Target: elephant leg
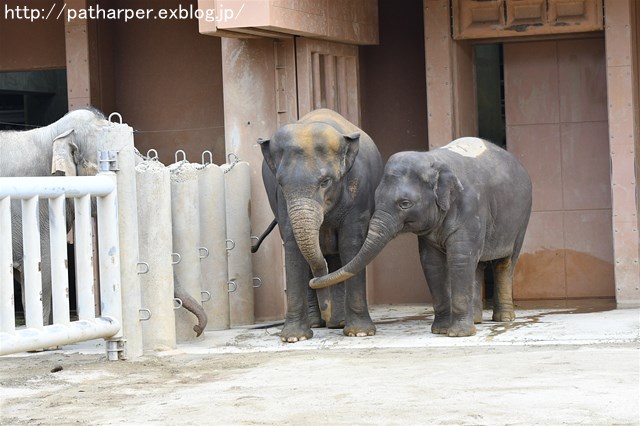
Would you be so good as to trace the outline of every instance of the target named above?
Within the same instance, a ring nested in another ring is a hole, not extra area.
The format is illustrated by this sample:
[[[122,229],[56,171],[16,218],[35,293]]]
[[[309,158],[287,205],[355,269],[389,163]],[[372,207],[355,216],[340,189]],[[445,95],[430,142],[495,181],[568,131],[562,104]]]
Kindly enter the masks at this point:
[[[318,328],[325,327],[326,324],[322,317],[319,304],[319,300],[320,296],[315,292],[317,291],[309,287],[307,290],[307,300],[309,312],[308,317],[309,315],[310,328]]]
[[[440,251],[430,246],[425,239],[419,237],[419,251],[422,268],[432,296],[434,312],[435,317],[431,330],[433,334],[447,334],[451,323],[451,307],[450,294],[446,284],[447,280],[446,267],[446,256]]]
[[[515,316],[512,293],[512,281],[514,266],[511,256],[493,262],[495,284],[494,285],[494,296],[493,321],[502,322],[510,322],[514,320]]]
[[[43,324],[47,325],[51,324],[53,319],[52,312],[52,279],[51,266],[50,247],[48,235],[48,230],[46,236],[42,238],[41,257],[41,271],[42,291],[41,296],[43,311]]]
[[[451,289],[451,300],[452,318],[451,325],[447,334],[451,337],[457,337],[472,336],[477,332],[474,323],[474,287],[478,263],[478,259],[469,254],[469,249],[470,243],[466,240],[454,241],[447,247],[447,279]]]
[[[313,335],[310,325],[308,298],[308,283],[311,278],[311,272],[307,263],[300,251],[292,235],[290,238],[285,239],[285,263],[287,310],[284,327],[280,333],[280,337],[282,341],[291,343],[303,340],[310,339]]]
[[[483,308],[483,304],[482,293],[484,281],[484,275],[486,264],[481,262],[476,269],[476,273],[474,285],[474,323],[477,324],[482,323]]]
[[[345,313],[345,325],[343,331],[344,336],[357,337],[373,336],[376,332],[376,328],[370,316],[366,296],[366,268],[344,282],[346,290]],[[346,264],[354,258],[364,243],[367,233],[367,229],[368,217],[357,216],[353,215],[345,220],[338,233],[338,246],[340,254],[340,260],[342,264]]]
[[[337,285],[321,289],[315,290],[308,289],[317,295],[315,304],[319,304],[323,323],[329,328],[344,328],[345,324],[345,284],[342,283]],[[327,257],[328,267],[330,272],[338,269],[342,266],[338,255],[331,255]],[[310,317],[313,328],[313,311],[310,310]]]

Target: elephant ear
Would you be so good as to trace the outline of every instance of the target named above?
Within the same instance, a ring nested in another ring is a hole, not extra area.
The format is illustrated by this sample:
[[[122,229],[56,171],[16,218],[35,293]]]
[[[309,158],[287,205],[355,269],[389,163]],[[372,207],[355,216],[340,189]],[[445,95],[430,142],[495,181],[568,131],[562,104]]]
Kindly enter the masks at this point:
[[[450,168],[446,164],[439,162],[435,162],[432,166],[432,171],[435,171],[435,175],[433,180],[435,184],[433,189],[436,196],[436,202],[440,209],[446,212],[450,209],[451,204],[464,189],[460,181]]]
[[[350,170],[354,163],[356,158],[359,151],[360,132],[353,132],[353,133],[347,134],[342,135],[346,143],[346,149],[344,161],[344,173],[346,173]]]
[[[274,175],[276,174],[276,170],[275,161],[272,155],[270,148],[270,139],[265,139],[259,138],[256,142],[260,145],[264,160]]]
[[[74,130],[72,129],[59,135],[53,140],[52,149],[53,153],[52,160],[52,175],[77,176],[76,172],[78,148],[73,139]]]

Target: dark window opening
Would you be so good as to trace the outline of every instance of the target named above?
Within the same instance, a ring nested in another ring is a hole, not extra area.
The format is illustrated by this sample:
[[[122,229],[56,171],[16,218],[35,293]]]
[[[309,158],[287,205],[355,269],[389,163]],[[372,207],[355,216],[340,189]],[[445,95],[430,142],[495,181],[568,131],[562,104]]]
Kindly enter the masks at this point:
[[[53,70],[32,71],[20,72],[6,72],[0,73],[0,130],[20,130],[47,125],[59,119],[68,111],[68,105],[66,75],[66,69]]]

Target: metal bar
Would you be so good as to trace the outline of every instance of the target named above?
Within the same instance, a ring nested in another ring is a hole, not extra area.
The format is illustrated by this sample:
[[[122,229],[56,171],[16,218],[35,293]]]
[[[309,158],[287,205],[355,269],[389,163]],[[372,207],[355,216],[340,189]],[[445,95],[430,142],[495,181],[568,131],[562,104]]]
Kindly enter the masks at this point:
[[[0,332],[0,355],[4,355],[9,354],[55,346],[59,346],[84,341],[100,338],[107,338],[117,333],[120,328],[120,324],[115,319],[108,317],[96,318],[90,321],[83,320],[77,321],[67,324],[54,324],[39,329],[35,328],[30,328],[18,330],[13,334]]]
[[[24,305],[26,326],[29,328],[43,328],[42,286],[41,265],[40,242],[39,209],[39,201],[37,196],[29,198],[22,200],[23,259],[23,271],[24,293],[25,307]]]
[[[118,224],[118,205],[117,192],[114,191],[108,195],[98,198],[97,202],[98,218],[98,242],[100,262],[101,292],[101,316],[112,318],[122,325],[122,304],[120,268],[121,264],[120,255]],[[112,171],[100,174],[105,175],[115,183],[117,177]],[[110,337],[114,339],[124,336],[121,328]]]
[[[0,199],[0,300],[0,332],[14,333],[15,327],[15,308],[13,286],[13,265],[12,242],[11,209],[11,200],[8,196]]]
[[[0,199],[7,196],[17,199],[26,199],[38,196],[41,198],[51,198],[65,195],[70,198],[76,198],[86,195],[90,193],[96,196],[105,195],[111,192],[115,187],[115,183],[106,177],[99,175],[95,176],[69,177],[38,177],[0,178]]]
[[[139,311],[142,307],[142,293],[140,285],[140,277],[137,272],[137,263],[140,259],[139,249],[136,178],[135,167],[137,160],[134,146],[133,129],[125,125],[115,125],[110,132],[104,132],[98,140],[98,148],[102,150],[117,151],[120,170],[116,173],[117,185],[117,217],[124,219],[117,225],[119,244],[118,252],[120,256],[120,281],[127,284],[117,288],[121,291],[121,299],[126,302],[121,304],[122,320],[122,332],[126,340],[126,348],[119,354],[127,359],[142,356],[143,352],[143,341],[142,324],[139,320]],[[119,298],[117,304],[121,303]]]
[[[65,196],[62,195],[49,200],[50,249],[51,265],[52,297],[53,319],[53,323],[70,323],[69,300],[68,264],[67,251],[67,238],[66,219],[64,210]]]
[[[75,251],[76,271],[77,309],[79,320],[89,320],[95,317],[93,288],[94,289],[93,257],[92,244],[91,209],[91,200],[89,195],[85,195],[74,199],[75,215]]]

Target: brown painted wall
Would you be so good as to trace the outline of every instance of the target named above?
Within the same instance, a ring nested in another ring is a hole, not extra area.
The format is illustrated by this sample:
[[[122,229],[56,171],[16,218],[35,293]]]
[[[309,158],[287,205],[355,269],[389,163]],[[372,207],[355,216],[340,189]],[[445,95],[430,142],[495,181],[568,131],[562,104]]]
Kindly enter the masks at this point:
[[[222,94],[221,42],[219,38],[199,35],[197,20],[175,20],[116,21],[112,28],[102,28],[103,43],[113,45],[113,60],[107,48],[102,56],[104,62],[101,67],[105,83],[110,84],[108,76],[113,75],[114,96],[112,100],[106,95],[105,102],[112,102],[128,124],[140,132],[135,135],[135,144],[143,153],[152,148],[157,150],[163,163],[168,164],[174,162],[174,152],[179,149],[186,151],[188,161],[199,163],[203,149],[213,151],[215,164],[225,163],[224,134],[224,122]],[[142,0],[114,1],[116,7],[136,7],[145,8],[156,6]],[[198,1],[165,0],[161,6],[167,8],[176,7],[180,3],[187,7],[190,2],[196,7]]]
[[[1,9],[0,18],[0,72],[60,68],[65,68],[65,31],[64,20],[48,19],[35,20],[31,22],[25,19],[6,19],[5,6],[14,10],[19,6],[24,7],[25,2],[20,0],[2,0],[0,4]],[[55,0],[41,0],[37,2],[39,8],[50,10]]]
[[[380,45],[360,47],[361,92],[361,109],[363,129],[375,140],[385,160],[394,153],[403,150],[428,150],[425,66],[422,9],[422,0],[404,0],[401,8],[394,0],[380,0],[379,5]]]
[[[379,0],[380,45],[360,47],[362,128],[371,136],[378,146],[385,161],[395,152],[410,150],[428,150],[426,90],[422,0],[404,0],[401,6],[393,0]],[[404,303],[429,301],[429,295],[418,257],[416,236],[410,234],[400,236],[391,242],[368,268],[368,290],[370,303]]]

